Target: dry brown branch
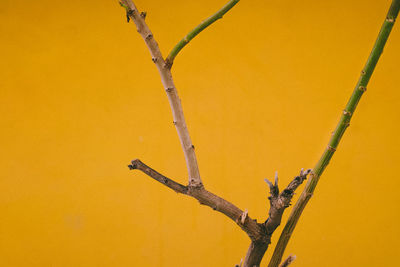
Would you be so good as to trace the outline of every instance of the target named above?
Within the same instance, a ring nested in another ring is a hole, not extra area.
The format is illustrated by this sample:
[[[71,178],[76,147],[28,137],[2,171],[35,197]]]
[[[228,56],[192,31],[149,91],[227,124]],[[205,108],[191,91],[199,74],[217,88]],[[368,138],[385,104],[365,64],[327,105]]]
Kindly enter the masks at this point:
[[[296,176],[283,191],[279,194],[278,180],[278,176],[276,172],[274,184],[267,179],[265,179],[270,188],[270,195],[268,198],[270,201],[269,217],[268,218],[263,225],[267,238],[268,243],[263,242],[259,240],[252,241],[249,248],[244,262],[244,266],[250,266],[259,265],[268,247],[272,235],[281,222],[282,217],[285,210],[289,206],[295,190],[302,184],[307,177],[311,170],[305,171],[302,169],[299,176]]]
[[[190,196],[198,200],[200,204],[208,206],[214,210],[222,213],[229,217],[247,233],[251,240],[264,240],[266,237],[263,225],[252,219],[247,213],[236,207],[236,206],[222,198],[208,191],[203,187],[191,187],[182,185],[164,176],[142,162],[138,159],[132,161],[132,164],[127,166],[131,169],[138,169],[152,178],[157,181],[170,188],[176,192]]]
[[[139,13],[132,0],[121,0],[121,4],[126,10],[128,22],[132,19],[149,50],[153,61],[158,69],[162,83],[167,94],[173,115],[173,119],[183,150],[188,171],[188,185],[184,186],[150,168],[139,160],[133,160],[130,169],[138,169],[157,181],[177,192],[197,199],[203,205],[208,206],[232,219],[251,239],[251,243],[244,260],[239,266],[248,267],[258,267],[270,243],[272,234],[281,223],[283,213],[290,204],[295,191],[304,181],[311,172],[310,179],[305,189],[299,199],[281,235],[269,265],[271,267],[277,267],[281,261],[283,253],[300,215],[312,194],[321,174],[328,164],[335,151],[346,128],[366,87],[385,44],[400,8],[400,0],[393,0],[387,16],[367,64],[363,71],[360,79],[335,131],[327,148],[314,170],[301,171],[299,176],[295,177],[281,193],[278,187],[278,176],[276,175],[274,183],[266,180],[270,188],[270,206],[268,219],[263,223],[259,223],[250,217],[247,210],[243,211],[228,201],[206,190],[202,182],[193,145],[186,124],[181,103],[175,87],[170,69],[174,58],[185,45],[195,36],[230,10],[239,0],[231,0],[215,14],[199,25],[175,46],[167,61],[163,58],[158,45],[145,21],[146,12]],[[286,267],[296,258],[290,255],[279,267]]]
[[[232,219],[251,239],[251,243],[242,266],[247,267],[259,266],[264,255],[270,243],[271,237],[274,231],[280,223],[284,211],[289,205],[295,190],[307,177],[309,170],[305,172],[301,171],[299,176],[295,177],[284,190],[280,194],[277,182],[277,175],[275,180],[275,184],[268,182],[270,186],[270,210],[268,219],[263,223],[258,223],[248,215],[247,210],[243,211],[228,201],[208,191],[204,187],[195,187],[185,186],[161,174],[145,164],[138,159],[134,159],[128,167],[132,170],[136,169],[141,171],[150,177],[178,193],[192,197],[198,200],[200,204],[208,206]]]
[[[137,159],[132,161],[129,169],[138,169],[157,181],[177,192],[194,198],[198,200],[200,204],[208,206],[232,219],[251,239],[251,243],[243,263],[243,267],[250,267],[259,266],[264,255],[270,243],[271,236],[280,223],[284,211],[289,205],[295,190],[306,178],[309,172],[302,172],[280,194],[276,176],[275,184],[268,182],[271,192],[269,218],[263,223],[259,223],[250,217],[247,210],[243,211],[228,201],[206,190],[201,180],[193,145],[191,141],[184,117],[181,103],[173,81],[170,69],[170,64],[167,64],[163,57],[151,31],[145,21],[146,13],[140,13],[134,4],[131,0],[121,0],[121,4],[126,10],[128,21],[132,19],[149,50],[153,61],[157,68],[161,77],[161,80],[168,97],[173,115],[175,125],[184,153],[189,174],[188,185],[186,186],[178,183],[154,170]]]

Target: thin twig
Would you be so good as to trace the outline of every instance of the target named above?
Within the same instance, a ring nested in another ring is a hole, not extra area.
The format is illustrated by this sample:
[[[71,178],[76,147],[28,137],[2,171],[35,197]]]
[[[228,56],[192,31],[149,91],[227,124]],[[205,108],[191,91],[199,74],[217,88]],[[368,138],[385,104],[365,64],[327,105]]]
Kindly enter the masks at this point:
[[[178,93],[174,84],[171,72],[164,60],[158,45],[154,38],[152,33],[146,23],[144,13],[140,13],[133,2],[130,0],[121,0],[121,4],[126,10],[127,16],[133,20],[136,26],[138,31],[144,40],[150,52],[152,59],[156,66],[161,77],[161,80],[168,97],[173,116],[173,122],[175,126],[181,143],[185,158],[188,171],[189,187],[203,187],[200,175],[197,160],[195,153],[194,146],[191,140],[185,120],[181,103]]]
[[[400,0],[393,0],[385,20],[382,26],[374,46],[369,57],[351,97],[347,104],[345,109],[324,153],[314,168],[310,176],[310,178],[306,186],[294,207],[286,224],[282,232],[268,267],[277,267],[281,261],[285,249],[294,230],[298,220],[313,193],[321,175],[335,152],[342,137],[349,124],[359,101],[366,89],[369,81],[382,52],[400,9]]]
[[[230,1],[214,14],[205,20],[203,21],[191,31],[183,38],[179,41],[171,51],[166,59],[166,62],[169,68],[171,68],[175,58],[180,51],[196,36],[202,31],[219,19],[221,19],[231,8],[237,4],[240,0],[230,0]]]
[[[134,159],[136,160],[132,160],[131,164],[129,165],[128,166],[130,170],[138,169],[139,170],[146,174],[155,180],[161,183],[175,191],[175,192],[183,194],[187,194],[188,188],[185,186],[170,179],[159,173],[139,160],[140,159]]]
[[[263,240],[266,238],[263,226],[262,224],[258,223],[254,220],[246,213],[231,203],[220,197],[208,191],[203,187],[188,187],[178,183],[169,178],[166,177],[145,164],[138,159],[132,161],[131,165],[127,165],[131,170],[138,169],[150,177],[175,191],[175,192],[190,196],[198,200],[200,204],[208,206],[215,210],[224,214],[231,219],[245,231],[251,240]]]

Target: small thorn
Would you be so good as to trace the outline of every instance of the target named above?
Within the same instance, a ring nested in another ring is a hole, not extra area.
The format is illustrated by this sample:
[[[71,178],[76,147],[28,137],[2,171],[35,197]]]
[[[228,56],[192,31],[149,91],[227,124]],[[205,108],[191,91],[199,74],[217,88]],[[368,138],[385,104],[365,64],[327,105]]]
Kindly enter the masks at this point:
[[[144,11],[140,13],[140,15],[144,20],[146,18],[147,14],[148,13]]]
[[[243,224],[244,224],[248,214],[248,210],[247,209],[242,213],[240,221],[242,225]]]
[[[343,113],[345,115],[350,115],[351,116],[352,115],[351,112],[344,110]]]
[[[271,182],[266,178],[263,180],[267,183],[270,188],[272,188],[273,187],[273,183]]]
[[[275,186],[278,186],[278,171],[276,171],[275,174]]]
[[[327,149],[330,151],[334,152],[337,150],[333,147],[328,145]]]
[[[359,86],[358,89],[364,92],[368,89],[364,86]]]
[[[300,176],[303,176],[304,170],[304,168],[301,168],[300,172]]]
[[[126,15],[127,23],[131,22],[130,21],[130,16],[134,16],[134,10],[128,10],[130,11],[126,10]]]
[[[158,59],[155,57],[152,58],[153,63],[156,63]]]
[[[395,21],[393,17],[388,17],[387,16],[386,21],[390,23],[394,23],[394,21]]]

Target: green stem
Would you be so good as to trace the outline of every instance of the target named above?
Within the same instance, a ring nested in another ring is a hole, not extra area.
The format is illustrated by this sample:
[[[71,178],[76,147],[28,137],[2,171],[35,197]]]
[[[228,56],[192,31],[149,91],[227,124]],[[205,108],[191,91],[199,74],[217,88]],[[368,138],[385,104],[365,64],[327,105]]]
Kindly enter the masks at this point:
[[[166,59],[166,64],[170,67],[171,67],[175,58],[180,51],[196,36],[202,31],[213,23],[219,19],[221,19],[231,8],[237,4],[240,0],[230,0],[230,1],[214,14],[202,22],[191,31],[182,39],[179,41],[171,51]]]
[[[385,45],[400,9],[400,0],[393,0],[385,20],[382,26],[374,46],[353,92],[348,102],[337,126],[331,138],[327,147],[322,156],[314,168],[310,178],[298,201],[296,203],[282,232],[268,267],[277,267],[281,261],[285,249],[297,223],[301,214],[312,195],[318,182],[320,177],[325,169],[337,148],[342,137],[349,124],[359,101],[366,89],[369,81],[377,63],[383,51]]]

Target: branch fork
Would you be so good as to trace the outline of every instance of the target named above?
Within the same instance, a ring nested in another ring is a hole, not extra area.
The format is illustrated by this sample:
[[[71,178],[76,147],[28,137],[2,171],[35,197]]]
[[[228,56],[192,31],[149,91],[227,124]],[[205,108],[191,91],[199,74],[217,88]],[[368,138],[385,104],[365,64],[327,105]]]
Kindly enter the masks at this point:
[[[266,220],[265,225],[267,233],[271,235],[280,224],[283,213],[286,208],[290,206],[292,198],[296,189],[306,180],[307,176],[311,171],[311,168],[305,171],[302,168],[298,177],[297,175],[281,193],[279,192],[278,181],[278,174],[276,171],[275,178],[275,182],[274,184],[267,179],[264,181],[269,185],[270,191],[270,195],[268,198],[270,202],[269,218]]]
[[[132,170],[139,170],[160,183],[179,193],[189,196],[198,200],[200,204],[208,206],[230,218],[249,236],[251,243],[244,260],[239,266],[244,267],[258,267],[270,243],[272,235],[281,222],[284,210],[291,205],[291,201],[295,191],[307,178],[310,173],[310,178],[305,188],[299,198],[282,232],[268,267],[277,267],[281,262],[284,251],[292,233],[302,212],[312,195],[320,177],[335,152],[361,97],[366,90],[370,78],[378,61],[397,16],[400,8],[400,0],[393,0],[390,8],[367,63],[361,73],[360,78],[325,151],[313,170],[301,170],[299,175],[294,178],[285,189],[280,192],[278,185],[278,176],[276,172],[274,184],[265,178],[270,190],[269,202],[270,206],[268,219],[263,223],[259,223],[250,217],[247,210],[243,211],[228,201],[206,190],[201,180],[195,152],[186,123],[181,102],[172,77],[171,68],[178,53],[196,36],[202,31],[220,18],[239,2],[239,0],[231,0],[213,15],[202,22],[190,32],[176,45],[165,59],[162,55],[157,42],[145,21],[146,12],[139,12],[132,0],[121,0],[120,3],[126,10],[127,21],[133,20],[136,27],[146,44],[151,54],[151,58],[158,70],[172,110],[173,120],[183,150],[188,172],[188,186],[183,185],[161,174],[137,159],[132,161],[128,167]],[[289,256],[279,267],[286,267],[294,260],[296,256]]]
[[[160,183],[177,192],[191,197],[197,199],[201,205],[205,205],[225,215],[230,218],[248,235],[251,240],[251,244],[249,248],[245,259],[243,263],[243,267],[248,267],[259,266],[267,248],[271,241],[271,237],[275,229],[279,226],[284,210],[288,207],[296,189],[307,177],[311,170],[305,171],[301,170],[300,175],[295,177],[283,191],[279,194],[278,181],[278,176],[276,175],[274,184],[266,180],[270,188],[270,195],[269,199],[271,205],[268,219],[263,223],[259,223],[248,215],[248,209],[243,211],[230,202],[208,191],[203,187],[195,187],[185,186],[165,176],[148,166],[138,159],[134,159],[128,166],[130,170],[139,170]]]

